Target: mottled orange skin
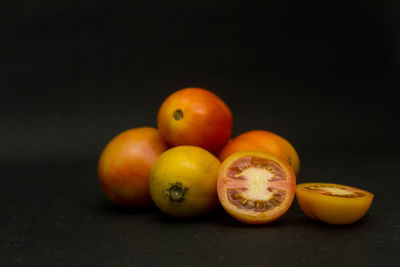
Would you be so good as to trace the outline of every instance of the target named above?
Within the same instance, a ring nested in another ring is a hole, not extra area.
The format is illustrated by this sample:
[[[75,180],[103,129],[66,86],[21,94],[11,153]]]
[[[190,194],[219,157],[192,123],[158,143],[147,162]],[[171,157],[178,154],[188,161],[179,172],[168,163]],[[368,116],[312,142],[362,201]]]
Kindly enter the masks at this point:
[[[199,146],[213,153],[217,152],[227,143],[230,138],[232,133],[233,121],[232,113],[226,104],[217,96],[211,92],[200,88],[187,88],[178,91],[169,96],[164,102],[159,110],[157,119],[159,131],[166,141],[174,146],[187,145]],[[184,117],[178,120],[174,118],[174,111],[181,109]]]
[[[250,150],[258,150],[267,152],[280,157],[288,162],[297,176],[300,170],[300,161],[297,153],[295,149],[287,140],[280,136],[274,133],[268,131],[262,130],[253,130],[244,133],[236,137],[231,141],[223,148],[219,154],[219,158],[222,163],[227,157],[236,152]]]
[[[167,149],[167,145],[159,133],[157,129],[149,127],[143,127],[128,130],[121,133],[111,140],[104,149],[100,157],[98,165],[98,174],[100,183],[107,198],[115,205],[126,207],[141,207],[146,206],[152,203],[148,187],[151,169],[159,155],[160,155]]]

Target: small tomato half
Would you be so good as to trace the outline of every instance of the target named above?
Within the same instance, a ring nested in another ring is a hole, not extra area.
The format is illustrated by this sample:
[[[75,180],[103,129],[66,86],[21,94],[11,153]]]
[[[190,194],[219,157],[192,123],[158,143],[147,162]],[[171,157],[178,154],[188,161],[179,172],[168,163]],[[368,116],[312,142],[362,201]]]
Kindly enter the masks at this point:
[[[308,216],[313,219],[323,221],[330,224],[340,225],[341,224],[350,224],[362,218],[368,210],[374,197],[372,193],[356,188],[344,185],[340,185],[331,183],[303,183],[296,186],[296,199],[302,211]]]

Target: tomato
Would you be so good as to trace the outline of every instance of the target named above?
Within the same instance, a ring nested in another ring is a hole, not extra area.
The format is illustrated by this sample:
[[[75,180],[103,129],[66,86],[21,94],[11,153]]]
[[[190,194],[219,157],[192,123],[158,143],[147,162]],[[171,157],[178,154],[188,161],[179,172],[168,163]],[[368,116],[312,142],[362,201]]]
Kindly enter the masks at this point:
[[[217,188],[219,199],[224,209],[233,217],[243,222],[251,224],[259,224],[268,223],[276,220],[283,216],[289,208],[294,198],[296,182],[295,174],[286,161],[272,154],[262,151],[243,151],[234,153],[223,162],[219,172]]]
[[[167,149],[167,144],[162,138],[157,129],[149,127],[143,127],[125,131],[119,134],[108,143],[101,154],[98,165],[98,174],[100,183],[107,198],[115,205],[129,207],[141,207],[151,204],[151,199],[148,188],[149,180],[151,169],[157,158],[160,155]]]
[[[305,183],[297,185],[296,194],[297,201],[302,211],[308,216],[316,220],[320,220],[330,224],[348,224],[356,221],[363,217],[368,210],[372,202],[374,195],[366,191],[352,187],[342,185],[327,183]]]
[[[219,158],[221,162],[225,160],[228,156],[234,153],[239,151],[252,150],[259,150],[263,151],[268,152],[277,156],[281,157],[287,161],[294,171],[297,177],[300,167],[300,163],[298,155],[295,149],[287,140],[280,136],[271,132],[262,130],[254,130],[243,133],[235,138],[225,146],[219,154]]]
[[[160,156],[152,169],[150,183],[150,190],[151,196],[155,204],[164,212],[170,216],[184,218],[199,216],[215,208],[218,202],[216,186],[218,171],[221,164],[217,158],[209,152],[199,147],[191,146],[177,146],[167,151]]]
[[[159,110],[157,120],[159,130],[162,135],[172,146],[187,145],[199,146],[211,152],[215,152],[221,149],[227,142],[231,138],[233,123],[232,113],[226,104],[217,96],[213,93],[204,89],[198,88],[187,88],[178,91],[169,96],[163,103]]]

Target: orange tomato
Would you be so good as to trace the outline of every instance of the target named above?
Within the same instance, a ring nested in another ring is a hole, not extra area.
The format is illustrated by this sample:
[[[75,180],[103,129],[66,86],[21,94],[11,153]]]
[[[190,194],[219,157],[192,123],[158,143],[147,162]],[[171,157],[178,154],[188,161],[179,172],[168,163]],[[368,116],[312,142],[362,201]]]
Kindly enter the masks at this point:
[[[167,149],[167,145],[159,133],[157,129],[149,127],[143,127],[125,131],[119,134],[108,143],[101,154],[98,165],[98,174],[100,183],[107,198],[115,205],[129,207],[139,207],[148,205],[152,203],[148,188],[151,169],[157,158]]]
[[[295,194],[296,178],[290,166],[281,158],[263,151],[242,151],[234,153],[223,162],[219,172],[217,187],[219,200],[225,210],[233,217],[240,221],[251,224],[262,224],[271,222],[276,220],[285,214],[291,205]]]
[[[330,224],[348,224],[356,221],[363,217],[368,210],[372,202],[374,195],[369,192],[356,188],[342,185],[327,183],[303,183],[296,186],[296,195],[297,201],[302,211],[308,216],[313,219],[323,221]]]
[[[227,142],[231,138],[233,123],[232,113],[226,104],[217,96],[213,93],[204,89],[198,88],[187,88],[178,91],[169,96],[163,103],[159,110],[157,120],[159,131],[166,141],[174,146],[187,145],[199,146],[211,152],[215,152],[221,149]]]
[[[295,149],[287,140],[280,136],[274,133],[268,131],[260,130],[253,130],[244,133],[238,136],[231,141],[223,148],[219,154],[219,158],[222,162],[229,156],[234,153],[239,151],[254,150],[259,150],[267,152],[273,154],[282,158],[288,162],[297,176],[299,172],[300,168],[300,161],[297,153]]]

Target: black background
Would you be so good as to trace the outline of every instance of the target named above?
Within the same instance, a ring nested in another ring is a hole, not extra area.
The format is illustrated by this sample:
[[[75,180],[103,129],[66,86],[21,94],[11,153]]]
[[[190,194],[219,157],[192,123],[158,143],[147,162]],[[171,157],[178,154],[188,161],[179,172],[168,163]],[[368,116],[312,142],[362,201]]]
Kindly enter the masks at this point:
[[[399,177],[398,106],[394,91],[399,88],[398,75],[400,60],[400,4],[395,1],[267,1],[261,4],[251,1],[126,1],[101,3],[97,1],[16,1],[2,1],[0,12],[0,144],[1,190],[0,257],[6,266],[134,265],[239,265],[243,266],[280,265],[361,265],[394,264],[400,247],[399,203],[396,189],[400,186]],[[265,129],[285,137],[297,148],[302,164],[298,182],[333,182],[351,185],[373,192],[376,198],[366,217],[351,226],[334,227],[311,221],[302,214],[296,203],[284,217],[276,223],[259,227],[243,225],[233,220],[220,208],[208,216],[194,221],[177,221],[168,218],[157,210],[124,211],[112,207],[103,196],[97,180],[96,165],[101,150],[110,139],[123,130],[141,126],[156,126],[156,112],[166,96],[179,89],[191,86],[202,87],[213,91],[228,104],[234,115],[234,135],[253,129]]]

